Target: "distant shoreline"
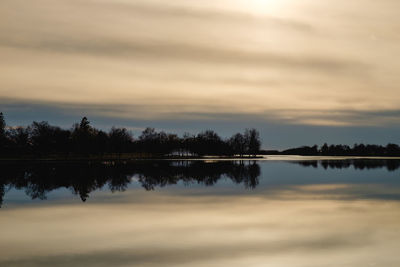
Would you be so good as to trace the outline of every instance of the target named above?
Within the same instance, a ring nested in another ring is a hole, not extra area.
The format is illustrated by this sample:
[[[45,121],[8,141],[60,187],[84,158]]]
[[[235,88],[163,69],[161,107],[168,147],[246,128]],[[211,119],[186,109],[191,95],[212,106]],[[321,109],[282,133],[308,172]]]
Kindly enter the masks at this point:
[[[264,155],[252,156],[202,156],[156,156],[158,155],[150,156],[141,156],[129,153],[124,154],[116,155],[107,155],[101,156],[97,155],[81,156],[45,156],[41,157],[33,156],[9,157],[0,157],[0,162],[24,161],[39,162],[64,161],[77,161],[75,162],[84,161],[128,161],[151,160],[257,160],[266,158]]]
[[[110,131],[106,132],[90,125],[90,121],[84,116],[79,123],[73,124],[72,128],[66,129],[51,125],[47,121],[35,122],[26,127],[14,126],[16,127],[7,126],[3,115],[0,111],[0,161],[107,161],[159,159],[185,160],[202,159],[219,159],[248,160],[264,159],[266,155],[285,156],[293,155],[312,156],[326,156],[378,158],[391,158],[400,157],[400,145],[391,143],[385,146],[369,144],[355,144],[351,147],[343,144],[334,145],[325,143],[321,146],[316,145],[291,148],[282,151],[261,149],[262,145],[259,132],[255,128],[245,129],[243,133],[237,133],[228,138],[221,137],[215,131],[208,129],[195,135],[186,133],[181,136],[173,133],[167,133],[163,131],[158,132],[153,128],[148,127],[136,138],[125,128],[112,127]]]
[[[0,158],[0,163],[23,162],[39,162],[43,163],[50,162],[120,162],[149,161],[166,160],[177,161],[186,161],[197,160],[202,161],[213,160],[242,161],[303,161],[348,160],[400,160],[400,157],[376,156],[327,156],[313,155],[315,156],[307,155],[308,156],[300,155],[268,155],[246,156],[164,156],[142,157],[130,154],[121,154],[121,155],[93,156],[71,156],[65,157],[61,156],[45,157],[28,157],[30,156],[20,157]]]

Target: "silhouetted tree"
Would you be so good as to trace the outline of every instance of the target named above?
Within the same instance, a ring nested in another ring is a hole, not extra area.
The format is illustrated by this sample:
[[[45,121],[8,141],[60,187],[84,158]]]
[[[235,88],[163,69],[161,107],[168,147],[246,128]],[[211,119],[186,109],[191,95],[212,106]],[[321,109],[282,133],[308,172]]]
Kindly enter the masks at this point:
[[[110,147],[110,140],[109,135],[105,132],[101,130],[96,130],[96,133],[93,138],[94,138],[93,144],[92,153],[100,154],[101,155],[107,152],[112,152],[112,150]]]
[[[139,137],[139,142],[138,146],[140,151],[150,153],[156,153],[158,149],[157,146],[159,142],[159,135],[155,130],[154,128],[147,127],[141,134]]]
[[[139,137],[140,140],[153,140],[157,139],[158,134],[157,133],[154,128],[148,127],[142,132],[142,133]]]
[[[5,154],[6,152],[6,145],[7,141],[6,137],[5,132],[6,125],[4,117],[2,112],[0,112],[0,154]]]
[[[321,153],[321,155],[324,155],[325,156],[329,154],[329,147],[327,143],[323,143],[325,144],[321,147],[320,151]]]
[[[76,152],[81,153],[85,153],[89,154],[94,148],[95,146],[95,138],[97,134],[97,130],[90,126],[90,124],[89,120],[85,117],[83,117],[78,125],[78,123],[74,124],[73,129],[71,135],[74,148]]]
[[[44,154],[49,153],[58,153],[67,152],[69,149],[69,142],[70,132],[55,126],[51,126],[48,122],[43,121],[41,122],[33,122],[30,128],[30,137],[34,153]]]
[[[256,129],[252,128],[253,129],[246,129],[245,131],[244,138],[247,145],[247,151],[249,155],[253,155],[255,156],[259,152],[261,145],[261,143],[259,133]]]
[[[315,145],[311,147],[309,146],[304,146],[297,148],[289,149],[282,152],[282,154],[293,155],[301,155],[308,156],[317,155],[320,153],[317,145]],[[329,148],[328,149],[329,151]]]
[[[399,156],[400,154],[400,147],[398,145],[394,144],[388,144],[386,147],[386,152],[388,156]]]
[[[18,154],[31,153],[31,134],[31,129],[29,126],[28,128],[22,127],[18,127],[14,128],[11,128],[7,130],[6,135],[10,145],[12,149],[12,153]]]
[[[64,130],[45,121],[32,123],[29,127],[11,127],[6,131],[3,114],[0,114],[0,154],[4,155],[46,157],[72,157],[92,156],[103,157],[105,153],[142,153],[142,156],[159,157],[171,155],[202,156],[208,155],[223,156],[230,156],[235,154],[244,155],[256,155],[259,151],[261,145],[258,131],[254,129],[246,129],[244,134],[235,134],[230,139],[224,140],[215,132],[211,130],[207,130],[195,135],[186,134],[182,137],[172,133],[158,132],[153,128],[148,127],[139,136],[138,140],[134,140],[130,132],[125,128],[118,128],[114,127],[107,133],[92,127],[87,117],[83,117],[79,123],[75,123],[70,130]]]
[[[198,155],[223,155],[227,153],[228,151],[228,145],[224,142],[222,140],[217,133],[211,130],[207,130],[200,133],[196,136],[195,141],[192,147],[192,152]]]
[[[129,151],[130,148],[133,141],[133,138],[126,128],[118,128],[112,127],[109,133],[109,135],[111,151],[114,152],[120,153]]]
[[[288,149],[281,152],[280,154],[295,155],[311,155],[334,156],[389,156],[391,157],[396,156],[400,156],[400,147],[395,144],[389,144],[385,147],[377,145],[373,145],[355,144],[352,148],[347,145],[329,145],[325,143],[319,150],[316,145],[312,147],[305,146],[297,148]]]
[[[1,111],[0,114],[0,136],[5,136],[5,129],[6,125],[3,113]]]
[[[231,148],[234,154],[239,154],[237,155],[243,156],[246,151],[247,145],[247,143],[245,137],[240,133],[236,133],[228,141]]]
[[[186,156],[192,153],[193,153],[192,148],[195,138],[195,136],[188,133],[184,133],[183,138],[182,138],[180,147],[181,151],[181,155],[183,155],[185,154]]]

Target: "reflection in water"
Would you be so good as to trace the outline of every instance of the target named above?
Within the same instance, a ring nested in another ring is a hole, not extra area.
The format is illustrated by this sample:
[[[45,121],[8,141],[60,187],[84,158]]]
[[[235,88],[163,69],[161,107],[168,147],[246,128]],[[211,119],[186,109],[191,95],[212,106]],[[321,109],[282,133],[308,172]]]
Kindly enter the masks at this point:
[[[243,184],[247,188],[255,188],[259,182],[260,168],[256,162],[232,161],[217,161],[213,162],[195,161],[138,161],[133,163],[116,163],[112,162],[100,163],[93,163],[69,164],[63,163],[22,165],[18,164],[2,166],[2,170],[0,174],[0,207],[4,196],[6,188],[25,189],[27,195],[34,199],[46,199],[46,194],[51,191],[62,187],[71,189],[74,194],[78,194],[84,202],[89,196],[90,192],[107,186],[112,192],[125,190],[130,182],[132,177],[137,177],[141,185],[147,190],[153,190],[156,186],[161,187],[176,184],[180,181],[187,185],[193,183],[203,184],[207,186],[214,185],[222,177],[230,178],[235,184]]]
[[[164,161],[160,162],[136,162],[132,164],[58,164],[46,165],[2,166],[1,185],[9,198],[0,213],[0,266],[140,266],[151,267],[166,266],[215,267],[266,266],[289,267],[355,267],[376,266],[399,267],[398,246],[400,239],[400,185],[398,181],[398,172],[393,172],[393,161],[383,161],[362,163],[349,161],[311,162],[296,162],[302,165],[285,162],[211,162],[191,161],[173,162]],[[14,201],[19,196],[14,188],[23,189],[32,197],[46,197],[47,193],[53,190],[54,194],[60,194],[60,198],[54,199],[50,195],[48,201],[31,203]],[[90,202],[73,201],[58,188],[68,188],[85,199],[91,194]],[[156,190],[151,189],[177,183],[190,184],[217,185],[213,187],[195,186],[187,187],[177,186]],[[113,191],[126,190],[125,194],[113,194],[108,190],[92,192],[97,189],[106,187]],[[132,180],[136,181],[146,189],[128,186]],[[216,184],[221,177],[230,182]],[[257,186],[256,190],[243,190],[245,186],[252,189]],[[233,186],[237,183],[243,186]]]
[[[186,185],[195,183],[210,186],[215,185],[222,177],[229,178],[234,184],[243,184],[245,188],[253,189],[259,184],[260,168],[256,161],[137,161],[121,163],[110,162],[96,163],[59,163],[13,164],[3,164],[0,176],[0,208],[2,204],[5,192],[13,188],[18,189],[25,189],[26,194],[33,199],[46,199],[47,193],[60,188],[68,188],[85,202],[91,192],[106,187],[113,192],[126,190],[134,176],[145,190],[152,190],[156,187],[163,187],[169,185],[174,185],[180,182]],[[344,160],[316,160],[288,161],[306,167],[339,169],[353,167],[358,170],[384,168],[390,171],[394,171],[400,168],[400,160],[380,159],[369,160],[365,159],[348,159]]]
[[[312,167],[316,168],[321,165],[325,169],[331,168],[332,169],[340,169],[353,167],[360,170],[369,169],[385,168],[390,171],[394,171],[400,168],[400,160],[392,159],[347,159],[335,160],[329,159],[331,160],[313,160],[293,161],[291,162],[307,167]]]
[[[145,266],[149,267],[164,266],[218,267],[261,266],[306,267],[336,266],[355,267],[375,266],[396,267],[400,264],[398,257],[398,243],[400,239],[400,202],[362,200],[356,201],[338,201],[330,199],[316,200],[312,193],[313,187],[292,195],[293,199],[265,198],[253,194],[236,196],[216,195],[206,196],[173,194],[164,192],[146,192],[136,189],[126,196],[126,201],[94,202],[83,205],[72,203],[24,207],[2,210],[0,224],[0,266]]]

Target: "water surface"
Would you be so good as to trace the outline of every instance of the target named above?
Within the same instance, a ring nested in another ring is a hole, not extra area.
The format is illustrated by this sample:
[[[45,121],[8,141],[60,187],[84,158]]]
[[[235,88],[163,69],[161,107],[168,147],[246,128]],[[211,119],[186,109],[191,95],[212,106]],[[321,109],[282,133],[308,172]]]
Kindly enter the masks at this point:
[[[3,164],[0,179],[1,198],[0,221],[0,266],[308,266],[400,266],[400,261],[397,252],[400,239],[400,161],[393,159],[331,159],[291,157],[257,161],[149,161],[126,164],[107,163],[103,164],[62,164]]]

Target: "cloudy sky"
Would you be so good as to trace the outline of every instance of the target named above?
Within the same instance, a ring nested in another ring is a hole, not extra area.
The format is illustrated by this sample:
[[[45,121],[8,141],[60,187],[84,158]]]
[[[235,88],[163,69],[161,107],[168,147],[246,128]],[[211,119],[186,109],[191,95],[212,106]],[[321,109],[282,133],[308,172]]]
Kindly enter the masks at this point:
[[[98,127],[107,129],[114,125],[127,127],[135,133],[147,126],[179,133],[211,128],[226,136],[247,127],[255,127],[261,131],[265,147],[274,148],[327,142],[351,144],[357,142],[381,143],[399,142],[400,136],[400,60],[400,2],[396,0],[329,0],[323,1],[301,0],[73,0],[37,0],[33,1],[1,0],[0,8],[0,110],[4,112],[9,125],[25,125],[35,120],[47,120],[51,123],[67,127],[85,115]]]

